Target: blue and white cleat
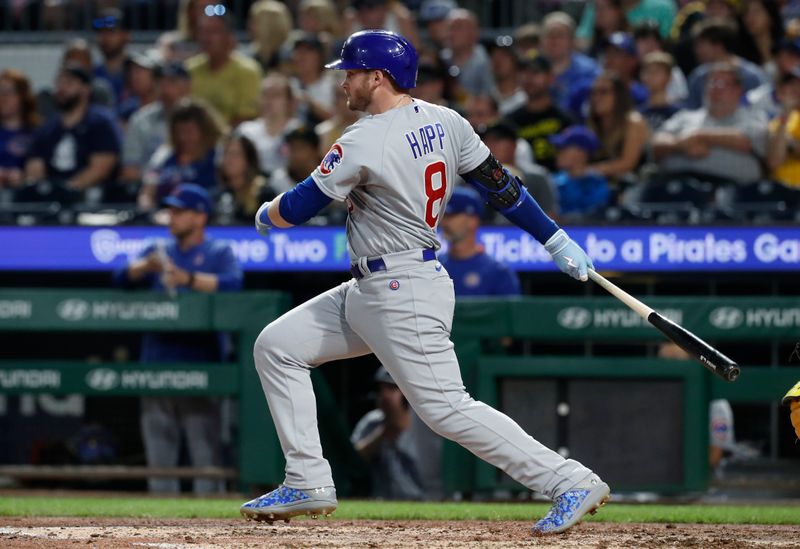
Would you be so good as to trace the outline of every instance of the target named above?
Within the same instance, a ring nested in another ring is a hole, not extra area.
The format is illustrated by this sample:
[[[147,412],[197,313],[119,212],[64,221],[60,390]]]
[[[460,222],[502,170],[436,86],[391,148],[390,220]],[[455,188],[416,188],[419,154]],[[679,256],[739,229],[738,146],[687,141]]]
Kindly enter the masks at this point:
[[[264,521],[270,523],[277,520],[288,522],[290,518],[302,515],[310,515],[313,519],[322,516],[329,516],[337,507],[335,487],[331,486],[320,488],[300,490],[281,485],[276,489],[242,505],[239,512],[249,520]]]
[[[570,490],[555,498],[553,505],[546,515],[532,527],[532,532],[536,535],[543,535],[563,532],[581,521],[586,514],[595,514],[597,510],[610,499],[610,487],[599,479],[596,475],[592,475],[586,484]]]

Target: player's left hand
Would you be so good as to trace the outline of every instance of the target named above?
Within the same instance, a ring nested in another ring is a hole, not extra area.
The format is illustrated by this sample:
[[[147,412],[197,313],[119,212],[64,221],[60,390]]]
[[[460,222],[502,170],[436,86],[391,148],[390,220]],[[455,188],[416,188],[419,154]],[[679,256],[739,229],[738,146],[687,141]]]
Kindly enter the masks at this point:
[[[255,226],[258,232],[263,235],[266,235],[273,226],[269,218],[268,211],[271,202],[267,201],[268,202],[264,202],[258,210],[255,216]]]
[[[576,279],[584,282],[588,280],[588,269],[594,269],[592,261],[580,246],[571,239],[563,229],[559,229],[544,245],[545,249],[549,252],[560,270]]]

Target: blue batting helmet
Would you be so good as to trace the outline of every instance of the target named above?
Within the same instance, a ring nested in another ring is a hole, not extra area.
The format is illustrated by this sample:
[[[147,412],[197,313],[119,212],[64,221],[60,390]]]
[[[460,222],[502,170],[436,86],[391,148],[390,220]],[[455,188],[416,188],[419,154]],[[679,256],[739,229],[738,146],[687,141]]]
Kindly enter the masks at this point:
[[[327,64],[325,68],[340,70],[369,70],[374,69],[386,71],[400,88],[407,89],[416,87],[418,55],[415,49],[406,38],[393,32],[382,30],[364,30],[352,34],[345,42],[342,48],[340,59]]]

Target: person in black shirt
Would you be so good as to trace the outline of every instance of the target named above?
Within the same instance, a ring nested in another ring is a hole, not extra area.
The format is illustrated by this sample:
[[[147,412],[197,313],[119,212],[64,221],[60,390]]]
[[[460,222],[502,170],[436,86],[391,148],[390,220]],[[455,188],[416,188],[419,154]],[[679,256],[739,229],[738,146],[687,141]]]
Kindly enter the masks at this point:
[[[507,120],[518,128],[518,137],[522,138],[529,142],[533,151],[535,161],[553,172],[555,166],[555,149],[548,139],[574,123],[570,116],[555,105],[551,93],[554,77],[550,62],[542,56],[537,56],[524,60],[521,72],[521,85],[527,96],[527,103],[507,116]]]

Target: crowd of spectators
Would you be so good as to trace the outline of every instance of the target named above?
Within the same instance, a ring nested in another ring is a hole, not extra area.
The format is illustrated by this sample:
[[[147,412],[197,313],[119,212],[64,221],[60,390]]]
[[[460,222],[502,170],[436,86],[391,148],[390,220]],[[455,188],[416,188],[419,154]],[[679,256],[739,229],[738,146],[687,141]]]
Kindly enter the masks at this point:
[[[524,22],[510,33],[482,26],[477,15],[452,0],[257,0],[248,4],[246,19],[237,20],[221,1],[183,0],[176,5],[176,27],[148,45],[137,42],[128,21],[130,2],[110,2],[92,18],[92,33],[66,42],[52,89],[35,90],[19,67],[0,72],[0,204],[2,211],[29,215],[1,217],[3,222],[24,222],[38,204],[89,211],[131,211],[119,221],[157,222],[161,199],[181,182],[205,187],[215,200],[216,224],[249,224],[260,202],[288,189],[308,176],[340,134],[360,116],[349,110],[335,73],[323,68],[351,32],[365,28],[384,28],[405,34],[420,51],[418,86],[409,92],[418,99],[448,105],[462,112],[500,160],[522,179],[548,213],[574,223],[627,219],[664,221],[685,220],[703,221],[768,219],[793,220],[800,190],[800,26],[795,2],[776,0],[602,0],[587,3],[577,15],[558,10],[558,1],[540,21]],[[341,223],[345,216],[342,208],[330,207],[315,223]],[[52,218],[72,223],[74,215]],[[49,220],[43,212],[33,223]]]

